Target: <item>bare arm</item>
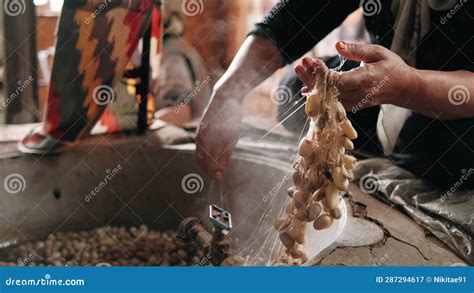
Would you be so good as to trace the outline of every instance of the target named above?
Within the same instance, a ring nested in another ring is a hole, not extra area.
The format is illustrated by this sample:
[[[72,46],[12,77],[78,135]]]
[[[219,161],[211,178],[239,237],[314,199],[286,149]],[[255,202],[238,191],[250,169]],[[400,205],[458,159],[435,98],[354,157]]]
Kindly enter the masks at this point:
[[[367,107],[383,104],[391,104],[409,109],[430,117],[437,117],[441,119],[457,119],[474,117],[474,98],[470,99],[474,94],[474,72],[463,70],[449,72],[443,71],[419,70],[407,65],[399,56],[387,49],[377,45],[363,45],[338,42],[335,46],[341,55],[351,60],[364,61],[364,65],[348,72],[344,72],[339,75],[338,86],[341,93],[340,97],[346,109],[355,112]],[[312,88],[315,68],[324,66],[321,61],[305,58],[301,65],[297,66],[296,71],[306,85],[304,92]]]
[[[420,83],[418,90],[408,102],[407,107],[428,116],[438,116],[442,119],[452,119],[469,118],[474,117],[474,73],[469,71],[456,71],[450,72],[423,70],[418,70],[417,73],[419,77]]]
[[[214,97],[219,98],[234,98],[240,101],[254,88],[274,73],[279,68],[285,65],[283,58],[280,52],[277,48],[271,41],[258,36],[250,36],[244,42],[230,66],[225,73],[217,83],[214,89]],[[220,92],[225,92],[223,96],[219,95]]]
[[[210,102],[201,121],[196,138],[196,157],[200,166],[211,175],[214,180],[222,181],[222,171],[228,167],[230,157],[239,137],[239,133],[241,118],[241,103],[243,99],[251,90],[273,74],[276,70],[284,65],[284,60],[276,46],[270,41],[258,36],[251,36],[246,39],[229,68],[215,86]]]

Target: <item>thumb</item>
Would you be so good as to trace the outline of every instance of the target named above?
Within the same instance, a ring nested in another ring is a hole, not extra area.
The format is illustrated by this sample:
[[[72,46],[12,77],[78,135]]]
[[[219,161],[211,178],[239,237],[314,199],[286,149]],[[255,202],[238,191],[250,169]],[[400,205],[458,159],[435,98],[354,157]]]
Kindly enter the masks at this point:
[[[386,55],[386,51],[387,49],[377,45],[356,44],[343,42],[344,41],[338,41],[336,44],[336,49],[340,55],[348,59],[356,61],[362,61],[367,63],[371,63],[376,62],[380,60],[385,59]]]

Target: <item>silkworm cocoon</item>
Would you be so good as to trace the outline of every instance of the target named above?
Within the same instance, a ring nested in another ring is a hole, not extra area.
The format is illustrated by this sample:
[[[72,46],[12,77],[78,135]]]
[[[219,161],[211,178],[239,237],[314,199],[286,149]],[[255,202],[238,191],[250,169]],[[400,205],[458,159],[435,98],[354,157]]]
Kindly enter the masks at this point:
[[[349,181],[344,175],[341,168],[339,167],[337,167],[333,169],[332,175],[334,183],[337,189],[341,191],[347,191],[349,186]]]
[[[300,244],[302,244],[304,243],[305,233],[304,227],[296,226],[289,229],[288,233],[294,241],[295,241]]]
[[[300,156],[305,157],[307,157],[311,155],[312,153],[312,148],[313,146],[312,141],[306,138],[304,138],[300,141],[299,148],[299,152]]]
[[[294,191],[295,193],[296,188],[293,186],[289,188],[287,192],[288,195],[291,199],[293,196]]]
[[[326,209],[331,210],[337,208],[340,198],[339,192],[333,184],[330,184],[327,189],[326,194],[325,200],[324,204]]]
[[[314,192],[313,196],[313,200],[317,202],[323,200],[325,198],[326,194],[326,186],[321,187],[321,188]]]
[[[340,126],[342,131],[349,139],[354,140],[358,137],[358,135],[356,131],[353,127],[351,122],[348,120],[346,120],[342,122],[341,121]]]
[[[330,214],[332,218],[337,220],[341,218],[342,214],[342,213],[339,208],[335,208],[337,209],[330,210],[329,214]]]
[[[354,149],[354,145],[353,143],[348,137],[344,136],[341,140],[342,140],[342,144],[345,149],[348,150],[352,150]]]
[[[307,221],[308,219],[308,211],[307,209],[303,207],[298,210],[297,211],[295,215],[295,217],[299,220],[303,221]]]
[[[293,175],[293,180],[294,184],[298,187],[305,187],[303,186],[304,182],[303,178],[299,170],[296,170]]]
[[[347,178],[349,179],[353,179],[353,172],[349,170],[348,171],[346,167],[344,166],[346,165],[341,165],[341,168],[340,166],[343,175]]]
[[[333,220],[332,219],[329,215],[321,215],[313,224],[313,228],[316,230],[323,230],[327,228],[331,225]]]
[[[348,155],[343,155],[341,160],[348,170],[352,170],[354,169],[357,162],[357,159],[355,157]]]
[[[295,242],[292,237],[287,233],[289,232],[281,232],[279,235],[279,237],[281,241],[285,247],[290,248],[294,247],[295,243]]]
[[[283,218],[279,218],[275,220],[273,224],[274,228],[278,231],[282,231],[288,223],[287,219]]]
[[[291,254],[293,258],[298,259],[307,259],[307,258],[304,252],[300,250],[296,250],[291,253]],[[304,260],[303,262],[305,262]]]
[[[320,205],[316,203],[312,203],[308,208],[307,217],[307,221],[310,222],[315,221],[318,217],[320,214],[322,209]]]
[[[317,108],[318,100],[318,96],[317,94],[313,94],[307,97],[307,101],[305,107],[305,111],[307,116],[311,117],[315,117],[316,116],[318,112]]]
[[[305,197],[304,192],[300,190],[296,190],[293,195],[294,205],[297,208],[295,209],[299,209],[304,206],[305,202]]]
[[[287,204],[286,208],[286,212],[288,215],[292,214],[295,208],[294,203],[294,201],[293,200],[289,200],[291,201]]]

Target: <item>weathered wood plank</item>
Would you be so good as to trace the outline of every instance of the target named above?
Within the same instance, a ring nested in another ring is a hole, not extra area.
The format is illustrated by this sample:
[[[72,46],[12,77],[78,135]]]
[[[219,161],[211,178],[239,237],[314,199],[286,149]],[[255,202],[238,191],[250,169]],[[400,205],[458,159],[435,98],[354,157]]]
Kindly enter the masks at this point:
[[[2,58],[4,65],[3,86],[4,98],[0,105],[0,109],[4,114],[4,122],[13,124],[34,122],[38,120],[38,116],[37,71],[36,40],[36,31],[34,5],[32,0],[20,1],[13,5],[1,5],[2,13],[2,30],[3,54]]]

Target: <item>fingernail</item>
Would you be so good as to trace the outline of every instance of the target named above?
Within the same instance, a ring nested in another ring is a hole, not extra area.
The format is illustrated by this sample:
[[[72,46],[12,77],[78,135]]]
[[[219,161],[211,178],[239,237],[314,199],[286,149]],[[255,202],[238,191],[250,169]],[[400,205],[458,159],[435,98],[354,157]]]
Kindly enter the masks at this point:
[[[339,47],[344,50],[347,50],[347,44],[345,42],[341,41],[337,42],[339,43]]]

